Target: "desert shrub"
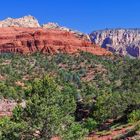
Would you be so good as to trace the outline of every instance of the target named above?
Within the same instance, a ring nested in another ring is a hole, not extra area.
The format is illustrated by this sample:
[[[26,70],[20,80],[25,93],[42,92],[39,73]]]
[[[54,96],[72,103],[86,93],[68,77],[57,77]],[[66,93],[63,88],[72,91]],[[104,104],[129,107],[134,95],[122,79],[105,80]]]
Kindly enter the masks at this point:
[[[92,118],[88,118],[83,124],[84,128],[88,129],[90,133],[91,132],[94,131],[97,127],[98,125],[96,121]]]
[[[108,119],[115,119],[121,116],[126,116],[130,112],[132,111],[139,106],[140,101],[140,97],[139,94],[131,93],[121,93],[115,92],[117,93],[113,92],[115,93],[107,93],[102,95],[98,97],[97,98],[96,107],[96,111],[93,112],[94,116],[99,120],[104,121]]]
[[[27,122],[19,122],[21,123],[17,122],[14,122],[9,119],[11,118],[5,117],[3,118],[1,118],[0,121],[0,139],[3,140],[19,140],[19,138],[22,139],[22,136],[21,136],[25,129],[27,124],[25,123]]]
[[[134,123],[140,120],[140,110],[135,110],[131,112],[128,116],[128,122],[133,123]]]
[[[5,98],[9,99],[7,98],[13,99],[17,99],[18,95],[16,90],[15,87],[11,86],[9,86],[6,84],[2,82],[0,82],[0,98]]]

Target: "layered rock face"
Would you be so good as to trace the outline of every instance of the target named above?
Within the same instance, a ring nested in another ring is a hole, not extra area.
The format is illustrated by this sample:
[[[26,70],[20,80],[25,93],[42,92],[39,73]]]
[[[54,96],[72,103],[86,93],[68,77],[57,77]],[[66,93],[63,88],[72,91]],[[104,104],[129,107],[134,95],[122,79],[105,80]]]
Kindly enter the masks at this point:
[[[53,23],[43,24],[45,25],[40,26],[38,22],[34,17],[30,16],[27,16],[17,19],[8,18],[8,19],[1,21],[0,22],[0,53],[6,53],[10,52],[11,53],[20,53],[24,54],[38,52],[53,54],[61,52],[62,53],[76,53],[80,51],[84,51],[89,52],[96,55],[110,55],[111,53],[91,43],[89,36],[84,34],[83,33],[72,30],[65,27],[62,27],[57,24]]]
[[[27,16],[17,19],[8,18],[8,19],[1,21],[0,22],[0,53],[6,53],[10,52],[15,53],[20,53],[24,54],[29,53],[39,52],[51,54],[60,53],[58,52],[65,53],[76,53],[80,51],[84,51],[89,52],[96,55],[110,55],[111,53],[91,43],[89,36],[84,34],[83,33],[72,30],[65,27],[62,27],[57,24],[53,23],[43,24],[45,25],[40,26],[38,22],[34,17],[30,16]]]
[[[124,56],[127,55],[135,57],[140,57],[140,29],[109,29],[107,30],[103,30],[92,32],[90,35],[91,40],[96,44],[98,44],[103,47],[101,48],[106,48],[110,51],[113,52],[118,53]]]
[[[8,18],[2,21],[0,21],[0,25],[1,29],[3,27],[35,27],[33,28],[37,27],[41,27],[40,26],[37,20],[38,19],[36,19],[32,16],[23,16],[25,17],[15,19],[11,18]]]
[[[46,29],[55,29],[65,31],[70,32],[76,36],[77,37],[81,39],[81,38],[88,41],[91,41],[89,35],[85,34],[81,32],[70,29],[66,27],[61,26],[56,23],[50,23],[46,24],[43,24],[42,27]]]
[[[80,39],[70,32],[61,30],[57,30],[38,28],[28,28],[12,27],[9,27],[5,28],[0,28],[0,53],[5,53],[9,52],[16,53],[21,53],[25,54],[30,53],[39,52],[51,54],[60,53],[76,53],[80,51],[84,51],[92,53],[96,55],[110,55],[110,52],[106,51],[106,50],[99,47],[95,45],[90,42],[83,39]]]
[[[21,18],[8,18],[2,21],[0,21],[0,28],[5,27],[19,27],[32,28],[36,28],[41,27],[45,29],[52,29],[61,30],[65,31],[70,32],[76,36],[80,38],[82,38],[88,41],[90,41],[90,39],[89,35],[85,34],[81,32],[70,29],[66,27],[61,26],[56,23],[49,23],[41,25],[40,25],[38,21],[35,17],[28,15],[30,16],[25,16]]]

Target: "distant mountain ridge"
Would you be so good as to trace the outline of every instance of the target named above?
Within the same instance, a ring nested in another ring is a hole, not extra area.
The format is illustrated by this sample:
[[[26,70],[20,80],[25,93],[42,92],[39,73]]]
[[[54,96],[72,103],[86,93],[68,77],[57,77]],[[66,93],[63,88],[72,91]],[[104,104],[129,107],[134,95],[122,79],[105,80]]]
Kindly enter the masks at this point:
[[[137,30],[136,28],[132,29],[124,29],[119,28],[117,29],[108,29],[96,31],[92,32],[90,35],[91,40],[96,44],[98,44],[103,48],[105,48],[112,52],[117,53],[124,56],[128,55],[131,56],[139,58],[140,56],[140,31],[139,27]]]
[[[36,29],[41,30],[39,29],[46,31],[52,30],[56,30],[58,32],[60,31],[69,33],[75,36],[77,40],[78,39],[83,40],[91,43],[91,42],[97,46],[101,46],[101,47],[106,49],[111,52],[120,54],[122,56],[130,56],[138,58],[140,58],[140,30],[139,28],[129,29],[120,28],[112,29],[108,29],[95,31],[90,34],[90,35],[62,26],[61,26],[56,23],[49,23],[41,25],[40,25],[38,21],[35,17],[28,15],[30,16],[26,16],[19,18],[8,18],[4,20],[0,21],[0,29],[4,34],[4,28],[34,28],[33,31],[38,30]],[[23,33],[24,32],[27,30],[23,29]],[[20,30],[18,29],[18,33]],[[2,51],[3,49],[0,48]],[[14,31],[13,29],[12,33]],[[65,35],[64,39],[66,37]],[[84,44],[89,44],[87,43],[86,43]],[[9,43],[8,46],[9,48]]]

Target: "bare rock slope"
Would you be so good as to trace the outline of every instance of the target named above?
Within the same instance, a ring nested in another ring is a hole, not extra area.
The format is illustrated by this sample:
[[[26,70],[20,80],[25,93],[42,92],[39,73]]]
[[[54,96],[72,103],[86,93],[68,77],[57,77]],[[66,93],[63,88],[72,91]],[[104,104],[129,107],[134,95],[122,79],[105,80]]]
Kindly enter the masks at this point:
[[[106,29],[108,30],[103,30],[92,32],[90,35],[91,40],[96,44],[98,44],[104,48],[105,48],[112,52],[118,53],[124,56],[129,55],[129,56],[138,57],[139,59],[140,55],[140,29]]]
[[[80,51],[90,52],[91,53],[97,55],[110,55],[111,53],[100,47],[92,43],[85,34],[71,30],[67,28],[61,27],[59,25],[50,23],[42,26],[40,26],[38,22],[34,17],[30,16],[25,16],[25,17],[17,19],[13,19],[9,18],[5,20],[0,22],[0,53],[8,53],[6,52],[15,53],[20,53],[24,54],[29,53],[40,52],[48,54],[63,53],[76,53]]]
[[[40,26],[37,19],[36,19],[32,16],[23,16],[25,17],[15,19],[11,18],[8,18],[2,21],[0,21],[0,25],[1,29],[3,27],[35,27],[33,28],[37,27],[41,27]]]

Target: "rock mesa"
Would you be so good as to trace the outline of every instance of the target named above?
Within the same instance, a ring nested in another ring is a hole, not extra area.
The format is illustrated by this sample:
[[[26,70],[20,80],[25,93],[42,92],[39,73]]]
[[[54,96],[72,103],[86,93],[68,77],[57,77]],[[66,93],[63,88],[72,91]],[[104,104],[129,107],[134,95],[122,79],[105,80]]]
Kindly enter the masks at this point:
[[[38,52],[49,54],[62,53],[70,53],[70,54],[79,52],[80,51],[84,51],[89,52],[96,55],[110,55],[111,53],[102,48],[99,47],[91,42],[89,36],[80,32],[69,29],[65,27],[62,27],[57,24],[53,23],[43,24],[45,25],[40,26],[38,22],[34,17],[30,16],[26,16],[24,17],[15,19],[9,18],[0,22],[0,53],[15,53],[28,54]]]
[[[37,28],[31,28],[13,27],[8,27],[4,28],[0,28],[0,53],[19,53],[24,54],[38,52],[51,54],[60,53],[70,53],[70,54],[79,52],[80,51],[84,51],[92,53],[96,55],[110,55],[110,52],[109,52],[104,49],[97,46],[93,44],[89,41],[85,40],[81,38],[81,39],[77,37],[73,34],[71,32],[60,30]]]

